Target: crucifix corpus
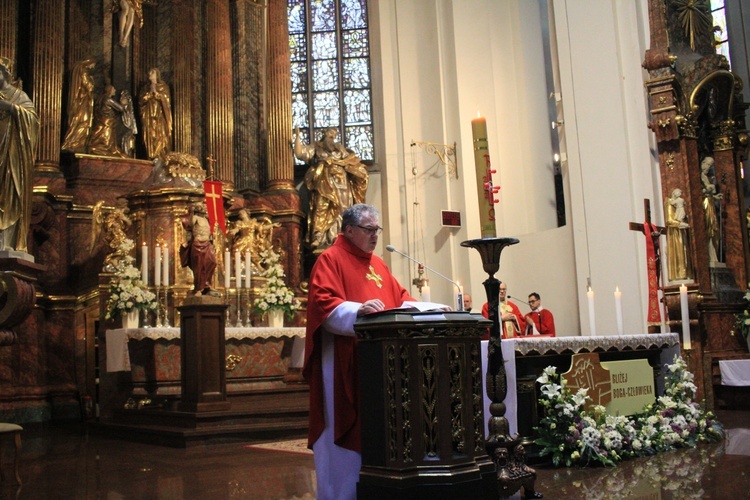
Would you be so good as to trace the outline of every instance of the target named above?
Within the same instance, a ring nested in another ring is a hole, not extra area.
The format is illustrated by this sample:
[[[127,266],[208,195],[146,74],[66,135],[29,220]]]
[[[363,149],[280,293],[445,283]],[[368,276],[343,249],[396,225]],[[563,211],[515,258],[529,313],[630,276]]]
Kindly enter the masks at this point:
[[[666,333],[667,315],[666,303],[663,304],[663,316],[660,312],[659,297],[658,291],[662,288],[661,273],[661,260],[660,237],[666,233],[665,227],[656,226],[651,220],[650,199],[644,199],[644,205],[645,219],[644,223],[629,222],[629,229],[632,231],[637,231],[645,236],[647,261],[648,291],[648,315],[647,320],[649,326],[661,325],[662,333]]]

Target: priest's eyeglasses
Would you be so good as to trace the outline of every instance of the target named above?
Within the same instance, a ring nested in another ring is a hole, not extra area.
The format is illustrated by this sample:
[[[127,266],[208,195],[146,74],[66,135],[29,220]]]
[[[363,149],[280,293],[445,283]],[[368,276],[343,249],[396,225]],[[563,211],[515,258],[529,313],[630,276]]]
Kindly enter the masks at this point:
[[[379,226],[373,227],[369,227],[358,225],[357,226],[371,236],[374,235],[379,235],[383,232],[383,228]]]

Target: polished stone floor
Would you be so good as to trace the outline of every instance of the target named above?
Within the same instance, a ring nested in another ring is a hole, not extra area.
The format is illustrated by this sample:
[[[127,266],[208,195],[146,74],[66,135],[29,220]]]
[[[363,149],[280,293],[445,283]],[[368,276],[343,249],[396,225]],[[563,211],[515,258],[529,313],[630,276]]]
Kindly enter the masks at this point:
[[[2,451],[3,482],[0,491],[2,498],[63,499],[220,499],[227,498],[277,499],[314,498],[315,487],[312,455],[252,449],[242,444],[226,444],[184,449],[177,449],[110,439],[87,434],[77,426],[26,427],[24,434],[20,471],[24,486],[17,488],[12,475],[12,445],[6,438]],[[726,442],[665,453],[646,459],[629,460],[615,468],[559,469],[538,466],[537,488],[546,498],[583,499],[614,498],[669,499],[688,498],[737,499],[750,497],[750,411],[717,412],[719,419],[729,431]]]

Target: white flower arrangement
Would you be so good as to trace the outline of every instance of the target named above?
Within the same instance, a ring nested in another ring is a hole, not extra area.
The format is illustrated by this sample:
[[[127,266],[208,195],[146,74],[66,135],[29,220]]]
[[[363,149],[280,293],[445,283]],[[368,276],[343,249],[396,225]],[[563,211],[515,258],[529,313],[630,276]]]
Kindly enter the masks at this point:
[[[598,405],[589,411],[584,409],[585,402],[590,399],[585,388],[571,395],[563,379],[557,374],[555,367],[547,367],[537,381],[542,384],[543,397],[540,401],[546,413],[536,429],[540,437],[534,442],[542,447],[540,455],[551,455],[554,466],[584,466],[597,463],[612,466],[624,458],[652,455],[657,452],[683,447],[694,447],[698,442],[717,441],[723,438],[723,428],[710,412],[704,412],[694,400],[696,391],[692,375],[682,357],[676,357],[674,363],[666,366],[668,373],[664,395],[659,397],[654,403],[645,407],[642,413],[631,416],[614,416],[606,414],[605,407]]]
[[[283,310],[287,317],[291,318],[292,314],[300,308],[300,304],[299,300],[295,298],[293,291],[286,285],[284,280],[285,274],[283,267],[280,262],[281,257],[272,249],[266,249],[260,253],[261,261],[261,266],[264,270],[259,275],[268,279],[259,293],[259,297],[254,300],[253,305],[257,314],[265,316],[269,310]]]
[[[149,291],[141,278],[141,273],[133,264],[135,258],[129,254],[134,247],[134,241],[126,238],[118,249],[118,253],[125,257],[113,260],[114,276],[110,285],[105,319],[111,319],[137,309],[142,310],[153,310],[157,307],[155,294]]]

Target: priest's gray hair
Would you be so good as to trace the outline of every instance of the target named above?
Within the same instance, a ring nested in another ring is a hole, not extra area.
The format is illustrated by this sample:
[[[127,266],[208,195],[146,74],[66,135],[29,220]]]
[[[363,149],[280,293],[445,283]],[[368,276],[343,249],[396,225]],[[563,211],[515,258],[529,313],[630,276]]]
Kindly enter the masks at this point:
[[[345,210],[342,215],[342,231],[348,226],[353,226],[360,225],[364,216],[369,215],[378,219],[379,219],[379,212],[377,208],[371,205],[360,203],[353,205]]]

